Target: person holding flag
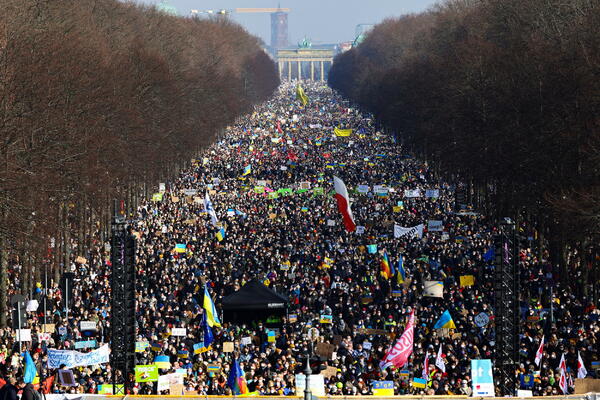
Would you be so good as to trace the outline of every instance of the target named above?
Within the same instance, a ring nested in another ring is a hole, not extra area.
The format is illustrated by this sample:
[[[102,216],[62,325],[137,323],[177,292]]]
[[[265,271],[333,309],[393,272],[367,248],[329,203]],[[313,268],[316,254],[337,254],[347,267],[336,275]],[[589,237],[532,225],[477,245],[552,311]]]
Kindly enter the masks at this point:
[[[447,372],[446,371],[446,367],[445,363],[443,359],[442,346],[441,342],[440,345],[436,358],[435,363],[435,364],[438,369],[443,373]]]
[[[382,258],[380,263],[381,267],[381,275],[386,279],[390,279],[394,274],[393,267],[389,262],[387,251],[384,250]]]
[[[404,268],[403,265],[403,257],[401,254],[398,261],[396,273],[397,283],[399,285],[405,282],[406,277],[406,273]]]
[[[206,284],[205,285],[204,292],[203,307],[205,311],[206,315],[207,322],[210,327],[221,327],[221,325],[216,309],[208,291]]]
[[[232,390],[232,394],[235,396],[246,394],[249,392],[245,378],[242,370],[241,369],[237,358],[234,358],[232,364],[229,375],[228,374],[227,384],[230,388]]]
[[[578,352],[578,369],[577,378],[582,379],[586,378],[587,376],[587,371],[585,367],[579,351]]]
[[[338,209],[342,215],[345,228],[346,228],[347,232],[352,232],[356,231],[356,225],[352,213],[350,205],[350,201],[346,186],[342,180],[336,176],[333,176],[335,192],[336,192],[335,197],[338,205]]]
[[[567,395],[569,393],[568,388],[567,376],[566,363],[565,358],[563,353],[559,364],[560,374],[559,383],[559,387],[563,393],[563,394]]]
[[[542,336],[542,338],[535,357],[535,362],[536,366],[539,366],[541,362],[543,354],[544,344],[544,340],[545,336]]]
[[[406,363],[413,350],[414,336],[414,329],[415,319],[414,310],[411,310],[406,328],[404,332],[393,347],[386,354],[384,358],[380,363],[380,368],[382,371],[391,366],[398,368],[403,367]]]

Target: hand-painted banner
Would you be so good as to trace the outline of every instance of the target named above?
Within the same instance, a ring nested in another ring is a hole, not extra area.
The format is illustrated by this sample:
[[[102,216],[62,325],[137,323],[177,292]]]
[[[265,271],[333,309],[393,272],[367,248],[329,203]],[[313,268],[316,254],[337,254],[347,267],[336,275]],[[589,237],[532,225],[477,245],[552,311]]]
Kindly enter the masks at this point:
[[[64,364],[68,368],[73,368],[79,366],[87,366],[100,364],[109,362],[109,356],[110,350],[108,344],[105,345],[95,350],[88,353],[83,353],[70,350],[66,350],[48,349],[48,367],[56,369]]]
[[[424,224],[420,224],[416,226],[412,227],[402,227],[396,224],[394,226],[394,238],[400,238],[405,236],[412,237],[417,237],[421,239],[423,235]]]

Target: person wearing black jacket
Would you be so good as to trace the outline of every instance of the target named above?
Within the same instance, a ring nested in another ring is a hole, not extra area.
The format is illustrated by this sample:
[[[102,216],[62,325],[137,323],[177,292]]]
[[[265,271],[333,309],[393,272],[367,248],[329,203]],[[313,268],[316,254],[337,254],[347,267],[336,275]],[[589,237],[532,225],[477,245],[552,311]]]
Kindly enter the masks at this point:
[[[21,400],[35,400],[36,398],[35,394],[35,390],[32,384],[30,383],[26,383],[28,384],[24,384],[23,392],[22,393]]]
[[[14,377],[10,377],[7,382],[0,390],[0,400],[17,400],[18,396],[17,394],[19,390],[24,386],[23,382],[16,383],[16,379]]]

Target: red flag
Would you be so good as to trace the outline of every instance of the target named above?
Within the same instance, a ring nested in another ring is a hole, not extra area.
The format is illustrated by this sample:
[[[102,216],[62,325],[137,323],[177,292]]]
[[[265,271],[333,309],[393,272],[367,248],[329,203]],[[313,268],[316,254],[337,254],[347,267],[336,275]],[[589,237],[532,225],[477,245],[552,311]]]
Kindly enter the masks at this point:
[[[400,368],[405,365],[413,350],[414,332],[414,309],[410,314],[408,323],[404,332],[393,348],[388,351],[384,358],[380,363],[380,369],[383,370],[390,366]]]
[[[346,229],[349,232],[354,232],[356,229],[356,224],[355,224],[350,206],[350,202],[347,190],[345,185],[343,181],[338,177],[334,176],[334,186],[336,193],[335,197],[336,197],[338,208],[343,217],[343,221]]]
[[[536,353],[535,362],[535,363],[538,367],[540,363],[542,358],[544,345],[544,337],[543,335],[538,349]]]
[[[280,121],[277,121],[277,127],[276,127],[279,134],[280,132],[280,134],[284,132],[282,131]]]
[[[44,394],[49,394],[53,385],[55,377],[52,375],[44,380],[42,384],[42,390]]]

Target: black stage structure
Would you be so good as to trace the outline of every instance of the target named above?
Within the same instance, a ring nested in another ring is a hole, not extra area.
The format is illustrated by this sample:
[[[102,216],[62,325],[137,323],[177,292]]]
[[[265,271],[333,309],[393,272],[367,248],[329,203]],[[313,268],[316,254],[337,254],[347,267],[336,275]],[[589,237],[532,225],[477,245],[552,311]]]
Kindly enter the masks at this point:
[[[115,206],[115,212],[112,222],[111,230],[112,234],[111,243],[111,277],[110,281],[112,294],[111,299],[111,344],[110,363],[112,371],[113,394],[126,394],[131,386],[130,376],[133,372],[135,364],[135,297],[136,275],[135,264],[136,242],[126,222],[125,217],[117,212]],[[117,389],[117,384],[123,384],[123,389]]]
[[[520,286],[518,269],[519,257],[519,246],[515,223],[509,218],[505,218],[500,224],[500,230],[495,239],[494,307],[495,311],[495,371],[497,386],[501,396],[515,396],[517,385],[516,369],[519,364],[519,300]]]

